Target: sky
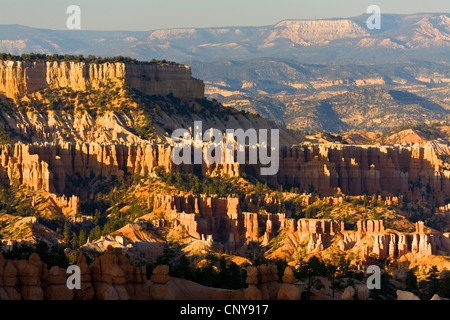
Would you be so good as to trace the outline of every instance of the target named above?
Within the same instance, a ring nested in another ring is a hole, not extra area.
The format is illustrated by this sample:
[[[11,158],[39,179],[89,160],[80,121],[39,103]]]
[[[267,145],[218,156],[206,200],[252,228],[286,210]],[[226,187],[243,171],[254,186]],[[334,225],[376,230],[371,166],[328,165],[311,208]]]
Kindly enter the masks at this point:
[[[68,5],[78,5],[81,10],[81,30],[120,30],[145,31],[159,29],[194,27],[255,26],[272,25],[282,20],[289,19],[312,19],[344,17],[354,17],[366,12],[368,5],[378,5],[383,13],[397,13],[404,14],[424,12],[450,12],[450,0],[308,0],[168,0],[0,0],[0,24],[19,24],[39,28],[62,30],[67,28],[66,21],[69,16],[66,12]]]

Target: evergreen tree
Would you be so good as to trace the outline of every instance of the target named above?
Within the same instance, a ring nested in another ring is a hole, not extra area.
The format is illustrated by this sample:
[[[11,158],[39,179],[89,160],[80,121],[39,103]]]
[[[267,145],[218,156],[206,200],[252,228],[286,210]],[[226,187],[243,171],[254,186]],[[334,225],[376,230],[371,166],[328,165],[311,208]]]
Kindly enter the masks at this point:
[[[414,269],[413,271],[412,269],[408,271],[406,279],[406,284],[409,289],[410,287],[410,290],[417,290],[418,288],[417,277],[415,274]]]
[[[71,240],[71,244],[72,248],[76,249],[76,248],[80,247],[78,246],[79,242],[78,237],[76,233],[74,231],[72,234]]]
[[[81,229],[79,236],[79,245],[80,247],[85,244],[87,240],[86,237],[86,233],[84,229]]]
[[[238,265],[232,261],[229,264],[228,268],[229,278],[229,288],[232,289],[239,289],[243,287],[244,285],[242,280],[242,274]]]
[[[439,271],[436,265],[432,265],[434,266],[431,266],[427,274],[427,290],[428,294],[430,297],[435,294],[439,292],[440,286],[439,276],[440,277]]]
[[[64,225],[63,234],[63,242],[67,247],[69,244],[69,240],[70,242],[69,235],[70,237],[69,232],[69,227],[67,223],[67,221]]]

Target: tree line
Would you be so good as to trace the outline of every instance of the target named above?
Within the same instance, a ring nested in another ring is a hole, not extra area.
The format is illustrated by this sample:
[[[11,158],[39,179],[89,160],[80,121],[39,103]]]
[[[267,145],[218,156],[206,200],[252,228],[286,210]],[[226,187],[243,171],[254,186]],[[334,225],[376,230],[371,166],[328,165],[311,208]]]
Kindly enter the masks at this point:
[[[108,62],[113,63],[118,62],[132,64],[136,64],[147,65],[158,64],[181,65],[177,63],[165,60],[166,59],[161,60],[153,59],[149,61],[139,61],[135,59],[128,56],[122,56],[104,57],[92,55],[85,56],[81,54],[79,55],[63,54],[65,55],[55,54],[50,55],[44,54],[30,52],[32,53],[26,53],[19,55],[15,55],[8,53],[0,53],[0,60],[3,61],[57,61],[76,62],[97,63],[95,64]]]

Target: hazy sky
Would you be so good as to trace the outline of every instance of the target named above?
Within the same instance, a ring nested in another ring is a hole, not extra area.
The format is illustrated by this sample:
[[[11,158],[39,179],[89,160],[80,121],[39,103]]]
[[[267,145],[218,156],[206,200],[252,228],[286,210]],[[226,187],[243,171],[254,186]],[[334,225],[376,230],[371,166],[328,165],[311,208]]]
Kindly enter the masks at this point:
[[[149,30],[167,28],[229,26],[252,26],[270,25],[285,19],[309,19],[356,16],[365,12],[368,6],[374,4],[379,6],[384,13],[450,12],[450,0],[308,0],[160,0],[11,0],[0,0],[0,24],[20,24],[34,27],[54,29],[66,29],[66,20],[68,16],[66,9],[69,5],[76,4],[81,8],[81,28],[85,30]]]

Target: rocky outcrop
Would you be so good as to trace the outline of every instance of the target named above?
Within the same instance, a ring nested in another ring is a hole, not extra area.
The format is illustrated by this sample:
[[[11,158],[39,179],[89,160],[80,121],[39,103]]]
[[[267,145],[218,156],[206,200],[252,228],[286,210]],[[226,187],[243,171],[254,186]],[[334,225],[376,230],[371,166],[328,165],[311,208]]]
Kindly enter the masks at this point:
[[[256,213],[242,212],[238,197],[224,197],[201,195],[188,195],[184,196],[168,195],[155,195],[152,200],[154,210],[158,210],[164,213],[167,219],[175,221],[179,224],[183,225],[190,236],[197,239],[209,239],[224,243],[229,249],[233,249],[236,245],[241,244],[247,241],[255,241],[262,237],[268,242],[280,231],[285,227],[285,214],[274,214],[260,215]],[[260,227],[264,229],[261,233]]]
[[[282,39],[288,40],[300,46],[321,45],[325,45],[331,40],[346,38],[358,38],[368,35],[368,33],[354,22],[350,20],[322,21],[293,20],[285,20],[275,25],[274,30],[270,33],[265,41],[270,43],[272,41]]]
[[[415,147],[399,148],[395,147],[317,146],[306,146],[282,148],[280,152],[280,164],[278,174],[271,176],[260,176],[261,180],[277,185],[281,183],[297,187],[302,191],[312,188],[325,195],[331,195],[340,192],[347,195],[378,194],[389,203],[399,202],[399,199],[421,200],[443,205],[446,196],[450,196],[450,171],[444,169],[433,151],[429,148]],[[171,160],[172,146],[168,144],[152,143],[120,144],[107,145],[95,143],[64,143],[56,145],[46,144],[20,144],[1,146],[0,175],[12,181],[16,179],[21,184],[54,193],[65,193],[67,185],[66,177],[78,174],[82,177],[121,175],[128,173],[135,173],[137,168],[142,175],[147,169],[149,173],[159,166],[173,172],[181,171],[193,172],[195,166],[188,164],[174,165]],[[239,176],[244,169],[237,163],[229,165],[216,165],[203,162],[201,166],[204,175],[218,175],[227,174],[233,176]],[[255,175],[259,175],[259,170],[254,170]],[[228,170],[231,165],[234,169]]]
[[[49,270],[48,274],[46,287],[44,291],[44,300],[72,300],[74,297],[74,292],[67,287],[67,274],[66,270],[57,266],[54,266]]]
[[[353,300],[354,295],[355,293],[355,289],[352,287],[350,286],[345,288],[341,296],[341,299],[344,300]]]
[[[247,267],[247,276],[246,283],[248,284],[248,288],[245,292],[245,300],[271,300],[278,299],[279,286],[278,281],[278,271],[276,265],[263,265],[256,266],[251,266]]]
[[[96,295],[95,298],[101,300],[127,300],[131,299],[136,300],[145,299],[149,299],[149,292],[145,285],[146,281],[146,272],[145,267],[133,267],[122,253],[121,249],[114,249],[109,247],[102,256],[98,258],[89,266]]]
[[[32,254],[28,260],[6,260],[0,253],[0,300],[147,300],[151,299],[162,300],[240,300],[244,299],[246,289],[229,290],[203,286],[188,280],[169,277],[169,267],[162,265],[156,267],[150,279],[147,279],[145,267],[135,267],[131,265],[121,251],[110,247],[103,255],[95,259],[89,266],[84,255],[80,254],[77,263],[81,273],[81,289],[68,289],[66,284],[68,276],[65,269],[54,266],[48,270],[46,265],[42,262],[37,254]],[[273,277],[268,280],[277,281]],[[276,296],[272,291],[271,297]],[[268,286],[272,289],[277,287]]]
[[[291,147],[281,148],[279,170],[276,176],[259,176],[262,180],[276,185],[280,183],[297,187],[301,190],[307,190],[312,187],[319,192],[325,195],[331,195],[341,191],[344,195],[379,194],[384,197],[403,195],[410,200],[426,200],[443,204],[446,196],[450,194],[450,171],[444,169],[432,148],[414,147],[381,147],[359,146],[325,145],[304,145]],[[432,194],[427,194],[427,190],[433,190]]]
[[[441,251],[448,252],[446,247],[447,233],[434,232],[428,233],[424,233],[424,225],[422,221],[416,222],[416,231],[413,233],[406,233],[390,231],[386,231],[381,220],[357,221],[357,231],[349,231],[344,229],[344,225],[335,221],[330,220],[308,219],[299,219],[297,225],[298,238],[302,241],[301,239],[310,239],[307,243],[307,252],[321,251],[330,246],[334,237],[338,235],[343,239],[338,242],[338,248],[342,251],[352,250],[352,248],[359,247],[363,243],[371,243],[370,248],[364,245],[360,248],[361,258],[363,262],[372,254],[381,258],[398,258],[410,254],[416,257],[425,258]]]
[[[193,99],[204,97],[204,86],[203,81],[192,78],[191,71],[187,66],[171,64],[154,64],[102,63],[35,61],[0,61],[0,93],[10,98],[15,98],[47,88],[70,88],[75,91],[83,91],[96,88],[111,81],[122,83],[149,95],[165,95],[172,94],[177,97]]]
[[[283,284],[281,285],[277,296],[278,300],[300,300],[301,294],[300,290],[295,284],[294,286],[295,279],[294,274],[291,268],[287,267],[286,266],[282,280],[283,280]]]
[[[2,289],[0,293],[3,292],[2,299],[9,300],[44,300],[44,292],[43,288],[47,285],[43,282],[48,279],[48,274],[46,265],[42,262],[37,254],[32,254],[28,260],[20,260],[6,261],[0,253],[0,274],[2,278],[0,282]]]
[[[96,299],[103,300],[126,300],[131,299],[135,300],[146,299],[150,297],[145,268],[132,267],[121,251],[109,248],[104,255],[97,258],[89,267],[84,256],[80,255],[77,263],[81,271],[81,289],[68,290],[67,283],[68,274],[65,269],[54,266],[49,270],[36,253],[30,256],[29,260],[17,260],[7,261],[0,254],[0,300],[88,300]]]
[[[335,221],[306,219],[292,220],[285,213],[271,214],[258,214],[263,206],[274,212],[280,211],[280,202],[272,197],[262,196],[255,202],[247,195],[242,202],[231,195],[225,198],[215,196],[197,195],[176,196],[172,195],[161,195],[149,199],[149,206],[164,213],[167,219],[176,224],[182,224],[193,238],[221,242],[230,250],[247,241],[262,240],[263,245],[267,245],[281,231],[287,229],[295,234],[299,243],[307,242],[307,252],[326,250],[337,233],[342,235],[338,242],[341,250],[352,250],[365,236],[369,241],[369,245],[361,248],[361,256],[365,259],[371,254],[382,257],[401,257],[409,253],[421,257],[427,257],[440,251],[449,252],[450,242],[448,233],[425,233],[421,224],[417,224],[417,232],[410,234],[386,231],[380,221],[358,222],[358,232],[344,230],[343,224]],[[280,169],[277,175],[260,177],[276,184],[281,182],[301,188],[313,187],[324,194],[339,193],[355,195],[379,193],[378,201],[384,199],[385,203],[401,203],[405,198],[440,203],[450,194],[449,171],[444,169],[434,153],[427,148],[415,147],[403,148],[306,145],[280,150]],[[77,197],[64,195],[86,192],[77,187],[78,182],[88,179],[93,182],[99,177],[123,176],[137,172],[142,175],[159,167],[172,172],[194,172],[194,165],[174,165],[171,160],[172,145],[156,143],[116,144],[79,143],[43,144],[18,144],[0,146],[0,177],[11,184],[22,184],[34,190],[42,190],[49,193],[55,206],[65,207],[66,212],[75,213],[79,202]],[[220,174],[222,168],[202,163],[203,174]],[[337,205],[343,201],[343,196],[326,198],[327,202]],[[306,196],[302,199],[306,206],[314,201],[314,196]]]
[[[404,233],[385,229],[384,225],[382,220],[357,221],[357,231],[345,230],[344,223],[330,219],[299,219],[287,218],[283,213],[262,215],[257,213],[241,212],[238,198],[223,198],[215,196],[197,195],[176,196],[172,195],[156,195],[152,201],[154,210],[158,210],[164,213],[168,219],[176,222],[184,226],[191,237],[204,240],[211,239],[225,244],[228,249],[233,249],[235,245],[250,241],[261,241],[263,245],[269,245],[270,241],[283,230],[288,231],[288,237],[298,244],[305,243],[308,254],[314,251],[320,252],[326,249],[336,241],[337,247],[342,251],[347,251],[359,246],[361,259],[365,261],[371,254],[383,258],[397,258],[410,254],[422,258],[437,254],[441,251],[448,252],[448,245],[449,233],[425,232],[423,221],[416,222],[416,231],[412,233]]]
[[[397,290],[396,292],[397,296],[397,300],[419,300],[421,299],[412,293],[407,291],[400,290]]]

